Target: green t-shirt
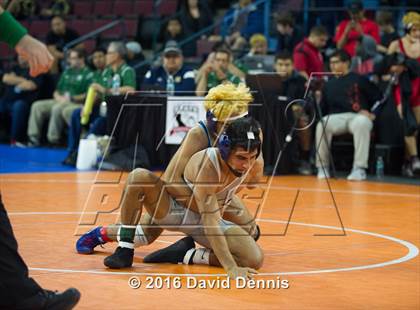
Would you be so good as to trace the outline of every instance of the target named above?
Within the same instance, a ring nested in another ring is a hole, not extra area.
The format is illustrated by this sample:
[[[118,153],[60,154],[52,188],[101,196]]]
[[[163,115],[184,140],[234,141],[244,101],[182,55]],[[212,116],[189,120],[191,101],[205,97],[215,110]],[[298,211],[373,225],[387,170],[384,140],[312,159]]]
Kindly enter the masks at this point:
[[[98,69],[92,72],[92,83],[97,83],[101,84],[102,79],[102,75],[104,70],[100,70]]]
[[[217,76],[214,72],[210,72],[208,75],[207,84],[207,90],[209,90],[214,87],[222,83],[224,80],[219,80]],[[236,85],[238,85],[241,81],[241,79],[235,75],[229,72],[227,72],[225,80],[230,82]]]
[[[61,74],[56,90],[61,94],[69,93],[71,97],[72,96],[79,95],[87,92],[89,86],[92,82],[93,75],[91,70],[87,67],[83,67],[82,69],[78,69],[72,68],[67,69]]]
[[[126,86],[130,86],[134,88],[135,90],[136,86],[136,79],[135,72],[133,68],[124,63],[116,70],[118,71],[114,72],[110,66],[107,66],[102,73],[101,79],[102,80],[98,82],[104,87],[108,89],[112,88],[112,80],[115,74],[117,74],[120,76],[120,80],[121,82],[120,87]]]

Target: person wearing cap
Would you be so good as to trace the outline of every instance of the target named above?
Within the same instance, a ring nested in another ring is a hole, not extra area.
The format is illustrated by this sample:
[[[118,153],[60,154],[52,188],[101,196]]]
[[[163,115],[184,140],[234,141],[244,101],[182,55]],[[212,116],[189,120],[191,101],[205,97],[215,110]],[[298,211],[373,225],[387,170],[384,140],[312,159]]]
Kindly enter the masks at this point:
[[[131,41],[126,43],[127,55],[127,63],[128,65],[132,65],[139,62],[144,60],[145,58],[142,52],[142,48],[140,44],[138,42],[134,41]]]
[[[162,65],[156,68],[149,70],[146,74],[143,84],[149,86],[158,86],[168,91],[168,94],[173,94],[181,96],[193,95],[196,87],[195,82],[195,76],[194,72],[183,64],[183,54],[177,43],[174,41],[168,41],[163,52]]]
[[[135,70],[136,76],[136,84],[138,87],[142,84],[144,76],[146,73],[149,67],[148,65],[143,65],[139,67],[138,65],[144,61],[145,57],[142,51],[142,47],[141,46],[138,42],[134,41],[130,41],[126,43],[127,55],[126,54],[127,65],[131,67]]]
[[[338,49],[344,49],[351,57],[355,56],[356,52],[356,47],[362,38],[362,36],[369,35],[375,40],[377,44],[380,44],[380,40],[379,27],[374,21],[367,19],[364,15],[363,5],[361,1],[357,0],[354,0],[348,4],[348,13],[351,18],[340,22],[336,29],[334,40],[336,44]]]

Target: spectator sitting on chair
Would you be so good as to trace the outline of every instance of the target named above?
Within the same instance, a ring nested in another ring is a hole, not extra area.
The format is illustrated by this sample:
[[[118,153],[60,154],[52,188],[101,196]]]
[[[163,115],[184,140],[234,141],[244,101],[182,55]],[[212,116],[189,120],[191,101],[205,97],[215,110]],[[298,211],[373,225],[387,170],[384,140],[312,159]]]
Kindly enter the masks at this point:
[[[69,68],[64,71],[61,75],[52,99],[40,100],[33,103],[30,114],[28,126],[28,136],[30,145],[35,146],[40,145],[41,139],[42,129],[45,121],[49,118],[47,137],[49,143],[56,145],[60,143],[62,132],[65,126],[70,124],[70,120],[72,112],[79,107],[85,98],[87,90],[92,78],[92,72],[85,64],[85,54],[84,50],[78,49],[70,50],[69,57]]]
[[[163,34],[163,41],[165,45],[170,41],[174,41],[178,43],[178,44],[182,41],[187,37],[182,24],[179,19],[174,17],[170,19],[166,25],[165,30]],[[191,57],[196,55],[196,49],[195,42],[190,42],[185,44],[182,48],[183,54],[186,57]]]
[[[207,1],[195,0],[182,0],[180,5],[181,19],[185,31],[189,36],[200,31],[213,24],[213,20],[212,14],[208,5]]]
[[[10,137],[11,145],[22,145],[26,139],[26,133],[30,108],[33,101],[36,100],[40,88],[43,82],[43,76],[41,75],[35,78],[30,76],[28,62],[24,60],[21,56],[18,56],[18,65],[11,72],[3,74],[2,81],[6,87],[5,91],[0,100],[0,114],[5,114],[0,116],[6,117],[6,113],[11,113],[11,126]]]
[[[397,40],[399,36],[395,28],[393,20],[393,13],[385,11],[381,11],[377,13],[376,20],[380,30],[380,43],[377,47],[378,52],[385,54],[387,53],[388,48],[392,41]]]
[[[239,0],[237,4],[225,14],[221,31],[224,37],[226,37],[226,41],[230,49],[236,52],[237,51],[241,52],[247,44],[247,40],[255,33],[261,33],[264,31],[262,22],[263,18],[262,6],[257,6],[253,4],[253,0]],[[232,16],[233,18],[227,19]]]
[[[352,59],[351,66],[350,70],[365,76],[370,77],[373,72],[375,64],[380,62],[383,56],[377,52],[377,43],[372,37],[368,36],[362,36],[361,40],[357,46],[355,55]]]
[[[305,78],[296,71],[294,67],[292,54],[286,50],[276,55],[274,68],[277,74],[281,76],[282,80],[282,92],[281,96],[283,97],[287,104],[293,100],[299,98],[303,98],[305,91],[305,86],[306,82]],[[312,171],[309,159],[310,159],[311,137],[312,136],[310,127],[304,130],[299,130],[297,134],[299,138],[300,146],[300,163],[298,169],[299,174],[306,175],[311,175]],[[309,118],[302,106],[295,104],[292,107],[294,116],[297,120],[297,128],[305,128],[309,123]]]
[[[348,10],[350,18],[340,22],[336,29],[334,40],[336,42],[337,48],[345,50],[351,57],[355,56],[356,52],[356,47],[362,36],[368,35],[372,37],[378,45],[380,43],[379,28],[377,24],[373,21],[368,19],[364,16],[363,5],[360,0],[353,0],[349,3]]]
[[[204,96],[208,90],[226,81],[228,81],[236,85],[237,85],[241,82],[241,78],[231,73],[229,69],[230,64],[232,64],[232,53],[227,49],[221,48],[213,53],[209,55],[209,57],[199,70],[197,81],[196,96]]]
[[[136,90],[136,78],[134,69],[127,65],[125,61],[127,51],[124,43],[117,41],[112,41],[108,47],[106,57],[106,67],[96,81],[89,86],[96,92],[93,100],[97,103],[101,102],[109,95],[123,95]],[[82,130],[81,123],[81,115],[89,104],[95,106],[89,119],[90,125],[87,135],[92,133],[96,135],[104,135],[106,132],[106,114],[99,113],[99,104],[94,105],[94,102],[89,103],[85,101],[84,108],[73,112],[72,119],[71,128],[69,132],[68,151],[68,157],[61,163],[74,166],[77,158],[77,149]],[[119,76],[120,86],[117,90],[113,89],[112,82],[115,75]]]
[[[266,37],[262,34],[253,34],[249,40],[250,46],[251,47],[249,52],[246,56],[263,55],[267,55],[267,52],[268,46]]]
[[[338,135],[349,133],[353,134],[354,148],[354,159],[352,172],[348,175],[347,180],[358,181],[366,179],[366,172],[365,170],[368,166],[368,161],[370,142],[370,132],[373,126],[374,114],[370,113],[370,108],[373,103],[381,99],[381,94],[378,88],[366,78],[356,73],[350,72],[350,55],[343,50],[338,50],[330,56],[330,63],[331,71],[336,74],[336,77],[331,79],[325,84],[322,96],[321,107],[324,113],[323,122],[318,122],[316,129],[316,165],[318,169],[318,179],[329,178],[329,146],[334,135]]]
[[[183,55],[181,50],[175,41],[168,41],[163,52],[162,65],[147,72],[143,84],[148,87],[158,86],[168,91],[168,94],[183,96],[189,96],[194,94],[196,86],[195,83],[195,76],[194,72],[183,64]]]
[[[183,40],[185,38],[181,22],[178,18],[170,18],[165,26],[165,28],[163,34],[163,42],[165,43],[169,41],[174,41],[179,42]]]
[[[54,56],[55,60],[54,64],[50,71],[53,74],[57,74],[60,69],[60,63],[64,58],[65,56],[63,52],[63,49],[66,44],[78,38],[79,34],[74,30],[66,26],[65,19],[61,16],[54,16],[51,21],[51,30],[47,33],[46,40],[46,44],[50,53]],[[75,47],[80,48],[84,46],[81,44]]]
[[[276,52],[278,53],[285,50],[292,52],[297,44],[305,37],[301,28],[295,24],[294,16],[289,12],[284,12],[279,14],[276,20],[276,28],[278,33],[277,36],[277,43]]]
[[[267,55],[267,49],[268,49],[266,37],[262,34],[255,34],[251,36],[249,41],[250,45],[250,51],[241,59],[235,62],[235,64],[239,69],[245,73],[251,73],[253,74],[267,72],[272,72],[274,64],[274,57]]]
[[[328,38],[328,34],[326,29],[322,26],[314,26],[311,30],[309,36],[303,40],[303,41],[296,45],[293,52],[293,57],[296,70],[297,70],[307,79],[309,78],[312,72],[325,72],[324,66],[323,57],[320,51],[326,45]]]
[[[77,151],[82,131],[81,117],[83,108],[81,107],[73,111],[69,127],[67,148],[68,150],[68,154],[66,158],[62,163],[66,165],[75,166],[77,157]],[[105,60],[106,51],[101,48],[97,48],[92,54],[92,64],[95,70],[93,73],[92,83],[102,83],[102,75],[106,65],[106,58]],[[99,116],[99,106],[102,100],[102,96],[95,96],[91,113],[87,125],[91,124],[88,134],[92,133],[98,135],[105,134],[105,130],[103,122],[97,122],[96,120]]]
[[[112,80],[115,75],[118,75],[120,78],[120,86],[118,90],[118,94],[125,94],[132,91],[135,91],[136,87],[136,79],[135,72],[133,68],[127,65],[125,59],[127,55],[127,50],[125,46],[122,42],[116,41],[112,41],[109,45],[107,49],[106,60],[106,67],[103,72],[100,78],[100,82],[94,83],[90,86],[93,88],[103,96],[112,94]]]
[[[142,52],[142,48],[140,44],[138,42],[134,41],[130,41],[125,44],[127,51],[127,65],[134,68],[137,65],[141,63],[145,60],[145,56]],[[136,77],[136,83],[138,89],[142,83],[145,74],[146,74],[148,66],[144,65],[135,69]]]

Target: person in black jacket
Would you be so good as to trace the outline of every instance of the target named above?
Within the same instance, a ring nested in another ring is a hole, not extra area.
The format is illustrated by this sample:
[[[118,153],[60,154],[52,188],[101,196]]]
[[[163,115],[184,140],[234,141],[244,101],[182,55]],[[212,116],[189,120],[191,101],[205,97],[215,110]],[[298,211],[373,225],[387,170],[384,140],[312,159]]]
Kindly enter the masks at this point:
[[[211,25],[213,21],[212,13],[208,5],[207,1],[191,0],[183,0],[180,5],[181,19],[185,32],[189,35],[196,33]]]
[[[360,181],[366,179],[366,172],[365,170],[368,166],[368,160],[370,141],[370,132],[373,126],[374,114],[370,113],[370,109],[374,102],[381,99],[381,94],[378,88],[366,78],[356,73],[349,71],[350,65],[350,55],[343,50],[338,50],[330,56],[330,63],[331,71],[337,75],[329,80],[325,85],[322,95],[321,104],[324,114],[323,122],[318,123],[316,129],[316,145],[317,149],[316,163],[318,170],[318,179],[329,178],[329,154],[328,147],[333,136],[348,133],[352,134],[355,148],[353,166],[352,172],[348,175],[347,180]]]
[[[306,80],[294,67],[293,56],[291,52],[285,50],[276,55],[274,69],[283,78],[282,87],[282,100],[287,101],[288,103],[296,99],[300,99],[304,97]],[[300,162],[297,169],[298,173],[305,175],[313,174],[309,160],[311,144],[311,137],[312,135],[309,127],[306,129],[297,131],[299,139],[300,149]],[[293,104],[292,107],[293,114],[296,119],[296,128],[303,128],[307,127],[309,120],[308,114],[306,112],[304,107],[298,104]]]
[[[28,268],[18,252],[18,246],[15,238],[13,232],[7,212],[2,202],[0,192],[0,309],[18,309],[22,310],[27,309],[35,310],[42,309],[71,309],[78,303],[80,296],[79,291],[73,288],[68,289],[62,293],[54,292],[42,289],[33,279],[28,276]],[[48,71],[52,64],[53,58],[44,44],[27,34],[27,30],[13,18],[9,12],[5,12],[0,5],[0,42],[6,42],[10,47],[14,48],[19,55],[29,63],[31,77]]]
[[[299,26],[295,24],[295,20],[291,12],[286,11],[279,14],[276,20],[277,40],[277,44],[276,51],[279,52],[286,50],[292,52],[297,44],[304,39],[304,34],[302,30]]]

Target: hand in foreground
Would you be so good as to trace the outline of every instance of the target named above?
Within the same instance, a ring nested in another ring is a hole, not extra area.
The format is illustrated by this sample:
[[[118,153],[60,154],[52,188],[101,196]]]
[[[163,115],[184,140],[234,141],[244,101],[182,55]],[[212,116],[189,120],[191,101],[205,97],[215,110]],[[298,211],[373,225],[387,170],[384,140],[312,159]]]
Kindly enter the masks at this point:
[[[54,58],[50,53],[45,45],[41,42],[29,35],[25,35],[18,43],[15,47],[16,52],[23,58],[28,61],[30,68],[30,76],[36,76],[40,74],[48,72],[53,62]]]
[[[106,92],[106,88],[97,83],[93,83],[89,86],[92,88],[96,91],[100,93],[105,94]]]
[[[371,121],[374,121],[376,117],[376,115],[366,110],[360,110],[359,113],[364,115],[368,117]]]
[[[247,279],[252,279],[254,275],[258,273],[255,269],[250,268],[246,267],[240,267],[236,266],[226,271],[229,278],[235,279],[239,277],[241,277]]]

